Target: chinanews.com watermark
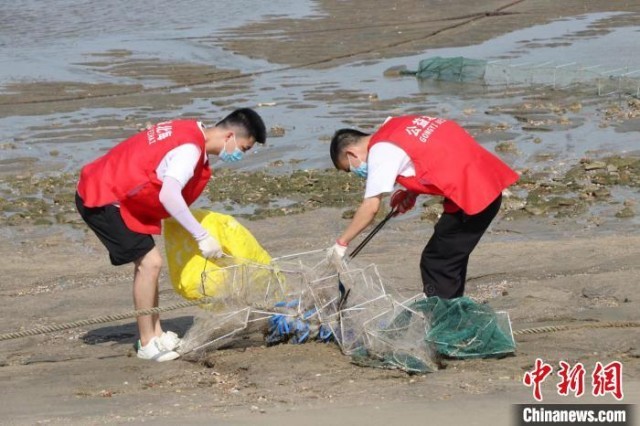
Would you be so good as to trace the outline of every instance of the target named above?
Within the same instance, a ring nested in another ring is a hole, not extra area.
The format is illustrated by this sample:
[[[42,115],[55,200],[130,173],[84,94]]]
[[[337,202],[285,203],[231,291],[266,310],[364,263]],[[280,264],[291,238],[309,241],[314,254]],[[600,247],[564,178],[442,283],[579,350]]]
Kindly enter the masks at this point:
[[[532,369],[526,372],[523,377],[523,384],[532,389],[532,397],[537,402],[530,404],[521,404],[515,405],[516,425],[534,425],[538,426],[549,425],[635,425],[633,415],[635,406],[631,404],[624,404],[623,375],[623,364],[617,360],[604,364],[597,361],[590,371],[580,362],[571,365],[564,361],[560,361],[556,374],[552,374],[555,368],[538,357]],[[567,404],[543,404],[544,399],[542,385],[544,381],[555,376],[558,380],[554,387],[558,395],[567,398]],[[592,404],[583,404],[577,403],[581,397],[588,393],[599,399],[602,399],[602,403]]]
[[[632,405],[614,404],[537,404],[533,405],[521,404],[517,406],[517,413],[519,420],[519,425],[584,425],[591,424],[614,425],[633,425],[631,417]]]

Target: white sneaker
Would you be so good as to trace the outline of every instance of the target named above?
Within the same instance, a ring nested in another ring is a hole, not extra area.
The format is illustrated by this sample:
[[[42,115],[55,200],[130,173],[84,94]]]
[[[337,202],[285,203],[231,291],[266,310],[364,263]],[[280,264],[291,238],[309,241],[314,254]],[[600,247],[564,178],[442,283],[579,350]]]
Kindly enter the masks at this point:
[[[162,344],[158,337],[153,337],[147,345],[139,347],[137,353],[137,357],[142,359],[155,361],[160,362],[168,361],[177,359],[181,355],[173,350],[167,350]]]
[[[166,349],[166,350],[177,351],[181,348],[182,344],[182,339],[180,339],[176,333],[171,331],[167,331],[162,333],[158,338],[162,347]]]

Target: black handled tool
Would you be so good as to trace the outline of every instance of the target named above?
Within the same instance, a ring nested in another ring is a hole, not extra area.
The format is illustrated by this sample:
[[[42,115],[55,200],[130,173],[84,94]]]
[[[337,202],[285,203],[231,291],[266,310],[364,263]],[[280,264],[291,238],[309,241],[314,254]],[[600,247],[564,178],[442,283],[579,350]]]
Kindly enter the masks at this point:
[[[397,209],[392,209],[382,221],[375,226],[375,227],[367,236],[348,256],[348,260],[353,259],[366,245],[375,235],[389,220],[392,217],[397,213]],[[339,287],[340,297],[338,303],[338,311],[342,309],[343,305],[345,304],[350,292],[350,289],[347,290],[339,277]]]
[[[392,217],[396,214],[396,209],[392,209],[387,215],[367,236],[348,256],[350,260],[355,257],[366,245],[375,235],[389,220]]]

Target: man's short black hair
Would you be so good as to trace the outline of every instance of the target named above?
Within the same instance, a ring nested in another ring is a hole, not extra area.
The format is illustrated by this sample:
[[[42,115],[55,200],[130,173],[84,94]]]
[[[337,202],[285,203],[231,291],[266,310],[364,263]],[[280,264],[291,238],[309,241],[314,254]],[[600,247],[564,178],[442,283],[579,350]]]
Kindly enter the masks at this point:
[[[242,108],[233,111],[222,120],[215,125],[218,126],[227,128],[230,127],[238,127],[242,129],[246,132],[246,136],[254,138],[255,142],[264,144],[266,140],[266,127],[260,115],[251,108]]]
[[[357,143],[360,139],[369,135],[369,134],[353,129],[346,128],[337,130],[332,138],[330,146],[330,155],[335,167],[339,169],[338,161],[340,156],[346,148]]]

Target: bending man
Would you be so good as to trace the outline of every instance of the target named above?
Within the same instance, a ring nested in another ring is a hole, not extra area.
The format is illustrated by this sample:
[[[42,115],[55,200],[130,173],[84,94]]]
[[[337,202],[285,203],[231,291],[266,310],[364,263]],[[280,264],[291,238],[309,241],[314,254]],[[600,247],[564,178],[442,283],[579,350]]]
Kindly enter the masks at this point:
[[[162,257],[151,235],[161,233],[161,220],[173,216],[195,239],[204,257],[221,257],[222,251],[219,242],[205,230],[190,212],[189,207],[203,191],[211,175],[208,154],[216,155],[224,162],[238,161],[256,143],[264,143],[266,138],[265,124],[254,110],[246,108],[234,111],[213,127],[206,128],[196,120],[177,120],[160,123],[121,142],[104,155],[82,168],[76,194],[76,205],[81,216],[108,250],[112,265],[134,263],[133,296],[135,309],[139,310],[158,307],[158,280],[162,263]],[[158,314],[138,317],[139,342],[137,357],[165,362],[176,358],[180,355],[175,351],[181,343],[176,333],[163,331]]]
[[[331,159],[338,170],[352,172],[366,180],[365,195],[351,222],[329,250],[328,255],[335,261],[341,261],[346,252],[348,244],[372,222],[381,205],[382,196],[393,191],[395,182],[406,188],[395,192],[391,198],[391,206],[400,215],[414,207],[417,195],[422,194],[444,196],[444,212],[435,225],[433,234],[422,253],[420,267],[424,291],[427,296],[437,296],[447,299],[463,296],[469,256],[499,210],[501,203],[501,194],[504,189],[517,181],[518,175],[504,163],[477,143],[466,131],[453,121],[425,116],[410,115],[388,119],[376,133],[370,134],[351,129],[341,129],[334,134],[330,147]]]

